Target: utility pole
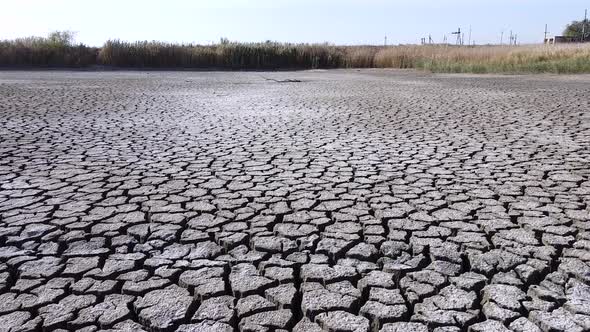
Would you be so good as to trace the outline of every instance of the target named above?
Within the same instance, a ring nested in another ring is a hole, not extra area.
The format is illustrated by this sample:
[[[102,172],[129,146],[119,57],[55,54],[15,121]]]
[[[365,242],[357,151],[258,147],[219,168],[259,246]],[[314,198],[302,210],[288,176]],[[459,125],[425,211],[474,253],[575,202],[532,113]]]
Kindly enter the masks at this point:
[[[503,44],[503,40],[504,30],[502,30],[501,33],[500,45],[502,46]]]
[[[459,29],[455,32],[453,32],[451,33],[457,35],[456,44],[457,45],[462,45],[463,41],[462,43],[462,37],[461,28],[457,28]]]
[[[387,46],[387,37],[385,34],[384,41],[384,46]]]
[[[587,8],[585,11],[584,20],[582,26],[582,41],[584,41],[586,36],[585,31],[586,26],[587,22]]]
[[[469,29],[469,34],[468,41],[468,45],[471,45],[471,40],[472,28],[470,24]]]
[[[547,43],[548,28],[547,24],[545,24],[544,39],[544,43]]]

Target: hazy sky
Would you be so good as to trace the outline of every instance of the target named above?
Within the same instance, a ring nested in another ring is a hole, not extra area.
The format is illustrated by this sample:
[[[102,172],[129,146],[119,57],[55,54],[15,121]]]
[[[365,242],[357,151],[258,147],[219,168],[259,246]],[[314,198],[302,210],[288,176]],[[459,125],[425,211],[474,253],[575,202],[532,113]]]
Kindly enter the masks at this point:
[[[445,34],[449,35],[459,27],[466,31],[465,41],[467,43],[469,26],[472,25],[472,39],[479,43],[497,43],[503,29],[505,42],[510,30],[518,34],[518,39],[523,43],[541,42],[546,22],[551,33],[560,33],[569,21],[582,18],[586,7],[590,7],[590,1],[574,0],[382,0],[204,0],[199,1],[169,0],[103,0],[97,1],[75,0],[0,0],[0,39],[12,38],[33,35],[45,35],[52,30],[71,30],[77,32],[77,41],[98,46],[111,37],[126,40],[161,40],[165,41],[209,43],[223,37],[239,41],[258,41],[271,40],[295,42],[330,42],[340,44],[382,44],[386,34],[390,43],[419,43],[421,38],[431,34],[435,42],[440,42]]]

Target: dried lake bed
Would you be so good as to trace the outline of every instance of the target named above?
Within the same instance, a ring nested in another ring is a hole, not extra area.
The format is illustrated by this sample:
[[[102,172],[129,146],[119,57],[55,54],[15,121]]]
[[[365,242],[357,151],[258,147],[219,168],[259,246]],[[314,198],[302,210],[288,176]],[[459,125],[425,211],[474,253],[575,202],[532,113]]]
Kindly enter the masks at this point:
[[[0,331],[72,330],[165,331],[436,331],[590,331],[590,75],[569,76],[437,75],[413,71],[377,70],[333,70],[288,72],[136,72],[0,71]]]

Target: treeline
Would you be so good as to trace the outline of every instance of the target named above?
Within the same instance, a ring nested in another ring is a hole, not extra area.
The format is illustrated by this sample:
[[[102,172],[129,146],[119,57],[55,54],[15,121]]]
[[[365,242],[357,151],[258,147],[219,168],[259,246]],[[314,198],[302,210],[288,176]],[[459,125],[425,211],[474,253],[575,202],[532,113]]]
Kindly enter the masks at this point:
[[[225,39],[214,45],[176,44],[153,41],[128,42],[117,40],[109,40],[102,47],[98,48],[73,43],[73,35],[68,32],[55,32],[46,37],[33,37],[0,41],[0,67],[84,67],[103,66],[123,68],[198,69],[254,70],[336,68],[413,68],[429,70],[435,72],[462,72],[477,73],[496,72],[517,73],[522,72],[579,73],[583,72],[590,73],[590,44],[538,45],[516,46],[461,46],[441,45],[369,46],[337,46],[329,44],[296,44],[272,42],[254,43],[231,42]]]
[[[64,32],[53,32],[47,37],[34,37],[20,38],[12,40],[0,40],[0,66],[9,67],[84,67],[94,65],[97,63],[98,48],[89,47],[82,44],[73,44],[73,33],[65,31]]]

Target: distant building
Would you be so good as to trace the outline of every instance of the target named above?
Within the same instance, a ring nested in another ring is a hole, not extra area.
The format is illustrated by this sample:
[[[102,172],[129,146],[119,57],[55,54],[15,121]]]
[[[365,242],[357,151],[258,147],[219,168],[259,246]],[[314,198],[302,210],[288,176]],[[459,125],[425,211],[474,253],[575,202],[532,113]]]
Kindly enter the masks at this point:
[[[590,42],[590,39],[588,38],[583,39],[582,37],[578,37],[558,36],[552,36],[554,37],[549,37],[545,39],[544,43],[547,44],[552,44],[571,43],[575,43]]]

